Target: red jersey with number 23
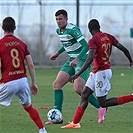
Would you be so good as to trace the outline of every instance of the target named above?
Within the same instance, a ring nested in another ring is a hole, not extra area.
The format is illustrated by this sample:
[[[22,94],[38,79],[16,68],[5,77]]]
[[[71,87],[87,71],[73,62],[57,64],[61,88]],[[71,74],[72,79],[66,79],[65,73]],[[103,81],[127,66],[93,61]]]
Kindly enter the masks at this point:
[[[96,54],[95,52],[93,63],[94,61],[94,66],[92,72],[95,73],[100,70],[110,69],[111,68],[110,61],[110,57],[112,49],[112,45],[116,45],[118,44],[118,40],[113,36],[107,33],[99,32],[97,32],[88,42],[89,47],[89,51],[90,49],[94,49],[96,50]]]
[[[30,54],[30,53],[28,49],[26,44],[19,39],[12,35],[7,35],[3,37],[0,41],[0,56],[2,65],[1,69],[2,77],[0,81],[1,83],[5,83],[13,80],[19,79],[25,77],[26,77],[26,70],[24,62],[25,58],[25,56]]]

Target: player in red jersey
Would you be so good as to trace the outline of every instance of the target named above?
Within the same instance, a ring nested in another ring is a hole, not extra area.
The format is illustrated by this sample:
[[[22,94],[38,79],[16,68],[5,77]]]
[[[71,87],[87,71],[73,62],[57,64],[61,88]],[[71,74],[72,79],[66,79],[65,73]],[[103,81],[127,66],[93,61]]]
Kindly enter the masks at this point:
[[[89,30],[93,37],[89,41],[88,43],[89,47],[89,53],[88,58],[79,72],[75,75],[70,78],[69,81],[72,82],[86,69],[90,66],[93,61],[94,63],[94,67],[86,83],[84,90],[82,91],[81,100],[79,105],[74,116],[73,120],[74,121],[69,124],[65,126],[60,127],[63,128],[81,128],[80,123],[79,123],[84,113],[84,112],[88,105],[88,98],[91,94],[95,92],[100,105],[100,106],[105,107],[114,106],[122,104],[133,101],[133,94],[131,95],[123,96],[119,97],[115,97],[107,99],[106,98],[109,91],[111,87],[110,84],[110,82],[112,75],[111,67],[109,58],[110,58],[112,47],[113,46],[114,46],[123,52],[127,58],[128,58],[130,67],[132,67],[133,69],[133,61],[129,52],[123,45],[119,43],[117,39],[113,36],[107,33],[104,33],[100,31],[100,27],[99,23],[96,19],[92,19],[88,24],[88,26]]]
[[[58,73],[56,78],[54,82],[53,81],[54,97],[54,108],[59,110],[62,112],[63,105],[64,95],[63,87],[69,82],[68,80],[70,77],[71,76],[78,72],[83,65],[86,60],[88,56],[88,45],[82,34],[80,30],[77,26],[73,24],[68,22],[68,15],[66,10],[62,9],[59,9],[55,14],[56,20],[58,27],[56,31],[59,37],[62,44],[62,47],[56,52],[50,56],[51,61],[52,60],[56,60],[63,52],[66,52],[67,53],[69,57],[68,59],[60,69],[59,73]],[[88,76],[90,72],[90,67],[89,67],[74,81],[73,85],[73,88],[76,93],[81,96],[81,93],[88,78]],[[99,105],[98,101],[94,95],[92,94],[89,98],[88,100],[93,106],[97,108],[98,112],[98,122],[99,124],[103,122],[103,120],[101,116],[102,113],[106,114],[106,108],[101,108]],[[54,123],[50,121],[49,121],[44,124],[59,124],[63,123],[63,118],[58,122]]]
[[[47,132],[42,121],[38,112],[32,105],[31,102],[30,89],[28,81],[26,74],[26,70],[25,66],[24,61],[26,61],[31,79],[31,90],[32,94],[36,95],[38,91],[38,88],[36,84],[35,73],[34,65],[32,59],[32,58],[26,44],[19,39],[13,35],[16,28],[15,24],[15,20],[11,17],[7,17],[3,20],[2,27],[3,31],[4,29],[4,36],[0,41],[0,67],[2,75],[2,77],[0,81],[0,104],[5,106],[9,106],[15,95],[16,96],[19,98],[20,102],[20,103],[27,112],[38,128],[39,129],[39,133],[47,133]]]

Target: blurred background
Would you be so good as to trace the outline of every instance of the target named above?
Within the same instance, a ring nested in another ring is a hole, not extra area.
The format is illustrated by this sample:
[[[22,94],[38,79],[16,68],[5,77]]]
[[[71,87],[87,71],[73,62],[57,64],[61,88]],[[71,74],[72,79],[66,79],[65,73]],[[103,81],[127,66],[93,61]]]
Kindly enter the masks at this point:
[[[68,13],[68,21],[74,24],[78,25],[87,41],[91,38],[91,36],[88,30],[87,25],[90,19],[94,18],[98,19],[101,25],[101,30],[105,32],[109,32],[109,33],[114,35],[122,44],[128,48],[132,55],[133,55],[133,15],[133,1],[131,0],[73,0],[18,0],[0,0],[0,26],[1,28],[2,21],[5,17],[10,16],[16,20],[16,24],[17,28],[15,32],[15,35],[24,41],[28,46],[31,52],[33,58],[34,64],[38,67],[59,67],[67,60],[68,56],[64,53],[55,61],[51,61],[49,58],[50,55],[58,50],[62,46],[57,35],[55,31],[57,27],[55,19],[55,12],[60,9],[65,9]],[[123,53],[115,48],[113,50],[111,58],[111,62],[113,66],[119,66],[124,67],[128,65],[128,60],[124,57]],[[0,27],[0,38],[4,37],[3,36],[3,32]]]

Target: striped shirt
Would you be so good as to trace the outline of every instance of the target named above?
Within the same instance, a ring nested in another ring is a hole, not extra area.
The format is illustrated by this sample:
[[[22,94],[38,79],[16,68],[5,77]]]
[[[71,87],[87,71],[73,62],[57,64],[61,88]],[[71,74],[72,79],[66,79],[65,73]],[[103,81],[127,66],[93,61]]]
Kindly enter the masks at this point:
[[[60,32],[62,31],[58,28],[56,31],[60,39],[60,40],[62,43],[64,49],[70,57],[74,58],[78,57],[78,56],[82,50],[85,45],[86,49],[83,53],[82,51],[82,58],[86,59],[87,58],[87,54],[86,53],[88,50],[88,45],[83,36],[78,26],[75,25],[71,23],[67,23],[67,24],[66,28],[64,32]],[[82,40],[84,40],[83,43],[82,42],[81,44]]]

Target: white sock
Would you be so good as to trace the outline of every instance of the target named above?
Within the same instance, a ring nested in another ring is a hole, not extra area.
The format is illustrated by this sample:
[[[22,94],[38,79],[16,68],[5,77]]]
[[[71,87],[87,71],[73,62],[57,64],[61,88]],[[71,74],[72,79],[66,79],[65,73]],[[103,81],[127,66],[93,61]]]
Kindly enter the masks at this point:
[[[39,129],[39,133],[47,133],[46,129],[45,128],[44,126],[43,128]]]
[[[103,108],[101,107],[99,108],[97,109],[100,110]]]

